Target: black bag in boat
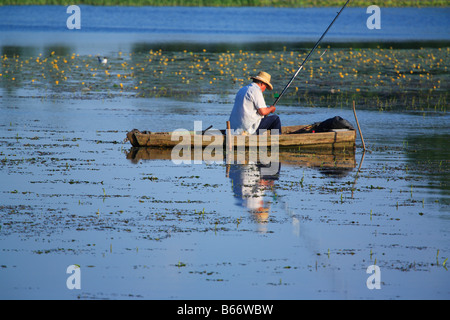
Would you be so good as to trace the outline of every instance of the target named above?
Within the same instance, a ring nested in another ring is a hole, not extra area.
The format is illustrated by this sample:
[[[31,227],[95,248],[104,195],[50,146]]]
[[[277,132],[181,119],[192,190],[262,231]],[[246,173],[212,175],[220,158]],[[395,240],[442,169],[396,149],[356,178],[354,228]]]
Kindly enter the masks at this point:
[[[348,121],[344,119],[339,116],[334,117],[326,120],[322,122],[317,122],[313,124],[300,129],[292,133],[303,133],[324,132],[328,132],[334,129],[342,129],[355,130],[352,125]]]
[[[334,129],[343,129],[354,130],[354,128],[350,123],[350,122],[346,120],[339,116],[334,117],[326,120],[322,122],[316,123],[312,126],[315,128],[311,129],[317,132],[326,132],[330,131]]]
[[[355,130],[353,126],[351,125],[349,121],[346,120],[339,116],[334,117],[326,120],[322,122],[317,122],[311,125],[306,126],[294,132],[291,132],[291,134],[307,133],[320,132],[328,132],[334,129],[342,129]]]

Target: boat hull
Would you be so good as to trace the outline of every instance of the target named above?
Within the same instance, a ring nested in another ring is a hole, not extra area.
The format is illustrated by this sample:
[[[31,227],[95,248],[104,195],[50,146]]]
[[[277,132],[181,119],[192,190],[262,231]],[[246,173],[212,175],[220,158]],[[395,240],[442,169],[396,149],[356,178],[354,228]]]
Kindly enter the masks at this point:
[[[290,126],[283,127],[280,135],[226,135],[225,130],[221,130],[209,131],[205,134],[189,131],[159,132],[141,132],[136,129],[127,133],[127,137],[133,147],[151,147],[172,148],[176,146],[207,147],[213,147],[228,146],[229,148],[244,147],[272,147],[276,146],[281,147],[317,147],[348,148],[355,147],[356,134],[356,130],[333,130],[328,132],[310,133],[298,133],[304,126]]]

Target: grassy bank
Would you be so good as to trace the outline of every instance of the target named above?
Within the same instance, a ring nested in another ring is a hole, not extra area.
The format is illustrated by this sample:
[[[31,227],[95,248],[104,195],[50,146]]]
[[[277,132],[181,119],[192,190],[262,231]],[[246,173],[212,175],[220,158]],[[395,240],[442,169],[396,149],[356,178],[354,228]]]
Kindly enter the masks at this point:
[[[75,2],[78,5],[84,4],[91,5],[113,5],[136,6],[222,6],[226,7],[239,6],[255,6],[262,7],[266,6],[283,7],[341,7],[346,2],[343,0],[162,0],[80,0]],[[349,2],[349,6],[366,7],[369,5],[377,5],[381,7],[449,7],[449,0],[373,0],[369,2],[364,0],[354,0]],[[70,0],[2,0],[0,5],[71,5],[75,3]]]

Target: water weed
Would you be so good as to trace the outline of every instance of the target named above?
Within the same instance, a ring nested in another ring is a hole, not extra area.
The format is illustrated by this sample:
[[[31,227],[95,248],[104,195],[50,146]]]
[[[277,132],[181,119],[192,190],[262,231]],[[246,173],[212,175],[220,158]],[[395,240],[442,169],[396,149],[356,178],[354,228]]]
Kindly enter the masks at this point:
[[[0,86],[9,91],[22,87],[37,91],[47,97],[58,97],[66,95],[81,99],[102,96],[106,98],[128,95],[139,97],[186,99],[197,101],[201,95],[222,97],[234,94],[237,89],[249,82],[251,76],[261,70],[271,71],[275,91],[280,90],[307,54],[307,50],[253,51],[242,51],[210,52],[206,49],[194,52],[186,50],[172,51],[141,48],[127,55],[121,52],[109,59],[107,67],[96,63],[96,57],[91,55],[83,56],[55,51],[50,57],[40,54],[36,57],[27,57],[16,54],[2,54],[2,71]],[[305,65],[304,72],[296,80],[283,99],[283,104],[313,107],[343,108],[348,106],[355,99],[361,108],[377,109],[382,112],[392,110],[410,110],[446,113],[449,92],[448,61],[449,48],[396,49],[392,48],[333,48],[329,47],[317,49],[317,56]]]

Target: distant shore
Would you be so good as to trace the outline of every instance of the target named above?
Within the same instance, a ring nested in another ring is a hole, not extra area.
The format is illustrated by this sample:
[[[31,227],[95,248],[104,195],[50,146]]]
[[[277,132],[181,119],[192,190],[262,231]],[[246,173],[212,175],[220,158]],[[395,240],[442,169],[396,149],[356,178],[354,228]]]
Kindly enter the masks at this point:
[[[115,6],[119,5],[122,6],[197,6],[204,7],[208,6],[217,7],[239,7],[243,6],[258,7],[340,7],[346,2],[343,0],[311,0],[307,1],[303,0],[162,0],[80,0],[75,2],[78,5]],[[448,0],[373,0],[369,2],[364,0],[353,0],[347,5],[355,7],[366,7],[370,5],[377,5],[381,7],[448,7]],[[0,5],[72,5],[75,1],[63,0],[3,0]]]

